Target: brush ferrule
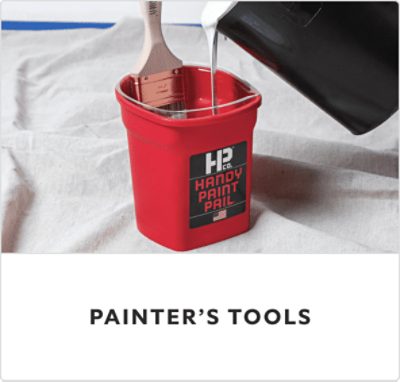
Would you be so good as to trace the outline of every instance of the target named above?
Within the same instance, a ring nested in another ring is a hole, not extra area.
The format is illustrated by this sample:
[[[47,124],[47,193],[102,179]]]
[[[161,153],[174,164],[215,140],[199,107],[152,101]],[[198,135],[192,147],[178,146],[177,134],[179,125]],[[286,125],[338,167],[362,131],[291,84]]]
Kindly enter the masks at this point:
[[[184,100],[184,82],[182,68],[179,68],[170,70],[150,75],[139,77],[132,76],[133,81],[132,82],[133,89],[132,89],[136,99],[141,102],[154,107],[162,107],[171,104],[181,102]]]

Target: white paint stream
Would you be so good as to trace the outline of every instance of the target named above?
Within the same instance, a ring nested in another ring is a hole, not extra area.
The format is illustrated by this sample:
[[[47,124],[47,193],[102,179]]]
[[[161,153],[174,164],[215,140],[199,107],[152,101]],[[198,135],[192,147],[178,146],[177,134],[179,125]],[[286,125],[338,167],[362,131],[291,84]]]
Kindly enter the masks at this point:
[[[215,78],[215,73],[217,69],[218,40],[217,22],[237,3],[234,1],[208,1],[202,13],[201,22],[207,37],[211,73],[211,100],[213,108],[217,106],[217,100]],[[217,109],[213,109],[213,113],[214,115]]]

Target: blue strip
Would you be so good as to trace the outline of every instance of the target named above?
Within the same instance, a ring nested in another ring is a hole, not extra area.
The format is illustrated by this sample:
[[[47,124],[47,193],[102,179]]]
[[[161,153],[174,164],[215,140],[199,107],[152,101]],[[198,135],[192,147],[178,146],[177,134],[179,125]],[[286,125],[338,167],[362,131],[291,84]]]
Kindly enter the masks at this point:
[[[2,30],[23,30],[27,31],[42,30],[61,30],[68,29],[91,28],[97,28],[104,29],[112,27],[116,23],[105,23],[83,22],[50,22],[28,21],[2,21],[1,26]],[[180,23],[178,24],[172,24],[174,25],[194,27],[201,27],[201,24],[191,23]]]
[[[47,22],[25,21],[2,21],[1,24],[2,30],[23,30],[27,31],[40,30],[61,30],[68,29],[91,28],[99,28],[104,29],[112,27],[115,23],[101,23],[79,22]]]
[[[201,24],[193,23],[173,23],[172,25],[186,26],[193,27],[201,27]]]

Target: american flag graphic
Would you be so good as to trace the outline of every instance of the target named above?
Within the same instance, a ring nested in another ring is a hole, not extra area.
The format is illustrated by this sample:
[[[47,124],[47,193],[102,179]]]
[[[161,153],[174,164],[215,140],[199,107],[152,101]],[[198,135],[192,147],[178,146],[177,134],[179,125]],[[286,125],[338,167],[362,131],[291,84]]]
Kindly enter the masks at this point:
[[[225,219],[227,216],[227,210],[225,209],[220,211],[219,211],[215,213],[214,212],[213,219],[214,222],[220,220]]]

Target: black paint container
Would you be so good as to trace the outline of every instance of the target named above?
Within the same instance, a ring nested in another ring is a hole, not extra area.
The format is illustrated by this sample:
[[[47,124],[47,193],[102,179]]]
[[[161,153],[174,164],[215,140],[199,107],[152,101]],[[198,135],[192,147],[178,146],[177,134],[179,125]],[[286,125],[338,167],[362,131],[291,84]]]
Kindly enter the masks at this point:
[[[355,134],[363,134],[375,128],[392,115],[398,108],[398,4],[394,2],[238,2],[217,24],[217,30],[237,43],[257,59],[266,65],[313,102]]]

